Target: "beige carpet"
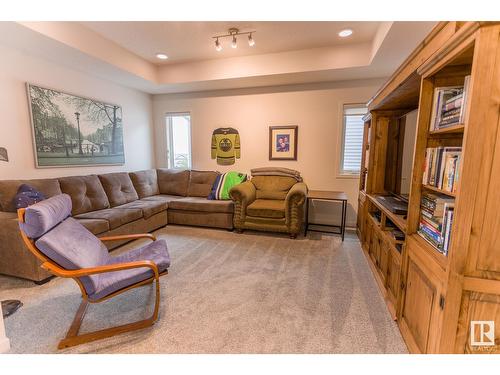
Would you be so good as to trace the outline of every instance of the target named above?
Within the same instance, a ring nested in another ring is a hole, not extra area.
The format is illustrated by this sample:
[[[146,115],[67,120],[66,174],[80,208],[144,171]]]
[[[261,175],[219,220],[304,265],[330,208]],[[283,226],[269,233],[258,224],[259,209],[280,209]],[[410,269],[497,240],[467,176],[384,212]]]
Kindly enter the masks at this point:
[[[155,233],[167,240],[172,261],[169,275],[162,277],[160,320],[151,328],[60,351],[62,353],[406,353],[406,348],[396,324],[392,321],[362,253],[357,239],[350,234],[342,244],[339,237],[310,232],[307,238],[292,240],[285,236],[250,232],[238,234],[222,230],[202,229],[172,225]],[[31,282],[0,276],[0,299],[21,299],[24,305],[18,312],[5,320],[7,335],[11,339],[12,353],[54,353],[59,340],[65,335],[80,301],[78,286],[71,280],[55,279],[42,286],[37,286]],[[91,305],[82,328],[83,332],[144,317],[150,313],[153,299],[153,288],[146,286],[99,305]]]

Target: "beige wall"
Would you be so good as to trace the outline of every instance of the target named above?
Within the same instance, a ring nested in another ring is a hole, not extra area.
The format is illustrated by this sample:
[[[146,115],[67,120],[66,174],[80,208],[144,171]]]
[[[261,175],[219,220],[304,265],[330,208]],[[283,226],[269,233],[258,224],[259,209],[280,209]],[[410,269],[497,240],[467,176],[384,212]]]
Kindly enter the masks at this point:
[[[355,226],[356,218],[358,179],[338,177],[340,153],[342,114],[342,105],[346,103],[362,103],[367,101],[382,84],[382,79],[331,83],[230,90],[201,93],[161,95],[154,95],[153,102],[156,140],[156,162],[158,167],[166,167],[165,118],[166,112],[190,112],[192,117],[192,152],[194,169],[227,171],[234,170],[249,172],[251,168],[266,166],[283,166],[301,171],[310,189],[325,189],[346,191],[349,197],[348,225]],[[210,157],[210,144],[212,131],[217,127],[232,126],[239,131],[241,139],[241,159],[237,160],[235,165],[228,167],[219,166]],[[298,125],[298,161],[268,161],[268,135],[270,125]],[[330,209],[336,210],[337,206],[317,203],[310,212],[319,220],[329,221],[332,217]]]
[[[0,179],[36,178],[95,173],[104,173],[125,170],[136,170],[154,167],[153,133],[152,120],[152,101],[150,95],[118,85],[24,53],[12,48],[0,45],[0,146],[8,149],[10,162],[0,161]],[[124,142],[126,163],[122,166],[81,167],[39,169],[35,168],[35,163],[25,82],[60,90],[121,105],[123,110]]]

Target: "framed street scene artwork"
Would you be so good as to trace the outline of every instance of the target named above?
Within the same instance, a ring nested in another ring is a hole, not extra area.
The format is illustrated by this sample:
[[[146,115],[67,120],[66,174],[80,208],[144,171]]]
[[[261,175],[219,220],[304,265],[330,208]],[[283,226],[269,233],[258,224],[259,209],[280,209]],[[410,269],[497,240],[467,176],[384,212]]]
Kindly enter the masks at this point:
[[[120,106],[88,98],[73,95],[55,90],[27,84],[28,95],[31,118],[36,167],[56,167],[106,165],[123,165],[125,161],[124,156],[122,117],[122,110]]]
[[[269,126],[269,160],[297,160],[298,129],[298,126]]]

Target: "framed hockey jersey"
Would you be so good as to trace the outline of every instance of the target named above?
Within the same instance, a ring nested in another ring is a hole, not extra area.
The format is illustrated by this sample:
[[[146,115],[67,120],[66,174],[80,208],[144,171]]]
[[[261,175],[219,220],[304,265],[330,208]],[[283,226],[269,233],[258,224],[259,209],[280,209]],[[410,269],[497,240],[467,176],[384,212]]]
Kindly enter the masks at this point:
[[[216,159],[218,165],[233,165],[236,159],[240,159],[240,139],[238,131],[236,129],[228,127],[229,128],[218,128],[213,131],[211,143],[211,158]]]

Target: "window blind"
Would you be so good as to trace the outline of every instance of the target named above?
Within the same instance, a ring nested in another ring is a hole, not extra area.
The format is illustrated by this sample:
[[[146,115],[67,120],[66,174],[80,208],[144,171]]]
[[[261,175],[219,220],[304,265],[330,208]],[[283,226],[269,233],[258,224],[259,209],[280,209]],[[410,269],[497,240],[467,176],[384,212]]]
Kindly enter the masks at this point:
[[[364,126],[363,117],[367,112],[366,107],[355,106],[344,106],[344,119],[343,123],[344,127],[343,132],[343,144],[342,155],[341,174],[359,174],[361,165],[361,160],[363,136]]]

